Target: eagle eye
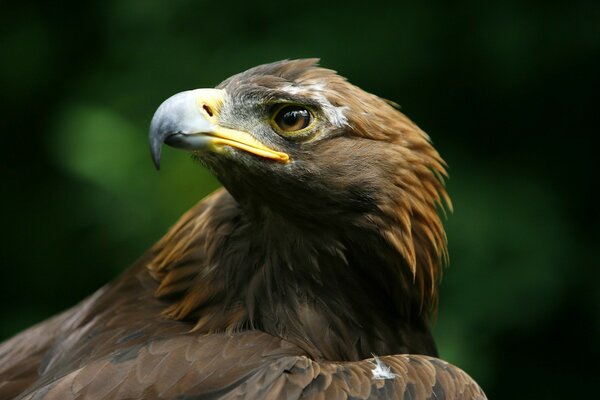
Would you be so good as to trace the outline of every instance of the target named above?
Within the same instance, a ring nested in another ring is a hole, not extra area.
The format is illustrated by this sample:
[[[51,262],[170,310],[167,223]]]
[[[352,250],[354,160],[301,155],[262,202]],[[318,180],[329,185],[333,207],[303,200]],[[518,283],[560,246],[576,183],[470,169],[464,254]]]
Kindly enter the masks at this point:
[[[314,116],[309,110],[301,106],[295,105],[284,105],[277,110],[272,119],[272,123],[276,129],[278,131],[282,133],[295,133],[303,130],[309,127],[314,122]]]

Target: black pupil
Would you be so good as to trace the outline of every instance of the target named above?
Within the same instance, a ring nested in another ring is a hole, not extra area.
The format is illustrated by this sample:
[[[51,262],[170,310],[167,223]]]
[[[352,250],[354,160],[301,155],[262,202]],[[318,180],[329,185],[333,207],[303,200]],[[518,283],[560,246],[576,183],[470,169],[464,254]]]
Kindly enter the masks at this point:
[[[294,106],[289,106],[281,110],[277,116],[276,121],[280,128],[286,131],[291,131],[300,130],[308,126],[310,122],[310,113],[305,109],[300,107]]]

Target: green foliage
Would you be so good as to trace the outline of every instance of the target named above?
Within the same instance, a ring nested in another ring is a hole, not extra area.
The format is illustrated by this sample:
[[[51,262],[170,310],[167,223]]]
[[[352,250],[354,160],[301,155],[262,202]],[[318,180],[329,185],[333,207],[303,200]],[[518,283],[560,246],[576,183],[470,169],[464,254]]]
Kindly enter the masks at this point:
[[[321,57],[323,66],[337,70],[362,88],[402,104],[402,110],[427,131],[450,166],[449,190],[456,208],[447,221],[451,261],[442,281],[439,317],[434,329],[442,356],[476,377],[491,398],[574,398],[586,395],[595,378],[584,365],[598,351],[598,274],[593,250],[598,243],[592,187],[595,153],[586,136],[597,131],[595,93],[600,46],[597,24],[600,8],[593,2],[572,2],[565,6],[524,2],[402,3],[285,3],[168,1],[106,1],[15,4],[1,13],[0,35],[3,57],[0,74],[3,97],[3,156],[0,161],[3,208],[2,267],[4,288],[0,296],[0,338],[5,338],[79,301],[126,268],[188,208],[218,186],[218,182],[183,153],[165,149],[161,173],[152,169],[146,137],[149,121],[160,102],[177,91],[200,87],[211,87],[232,74],[260,63],[286,58]],[[556,354],[568,354],[571,362],[556,360]]]

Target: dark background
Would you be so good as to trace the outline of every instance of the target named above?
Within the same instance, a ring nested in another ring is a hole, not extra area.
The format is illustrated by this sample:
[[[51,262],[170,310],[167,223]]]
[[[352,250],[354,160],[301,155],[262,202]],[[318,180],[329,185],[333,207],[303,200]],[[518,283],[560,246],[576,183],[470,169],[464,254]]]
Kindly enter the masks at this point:
[[[600,87],[600,2],[450,2],[360,3],[288,2],[259,4],[252,2],[106,0],[67,2],[2,2],[0,16],[1,153],[0,168],[2,233],[0,237],[0,340],[74,304],[117,275],[155,241],[179,215],[219,184],[181,152],[166,150],[160,174],[151,166],[146,140],[148,124],[157,105],[168,96],[184,89],[214,86],[226,77],[258,64],[286,58],[320,57],[322,65],[336,70],[364,89],[402,104],[403,111],[428,132],[451,167],[448,188],[456,209],[447,222],[452,262],[442,281],[440,309],[435,331],[442,357],[468,371],[494,399],[575,398],[596,392],[599,325],[597,184],[598,91]]]

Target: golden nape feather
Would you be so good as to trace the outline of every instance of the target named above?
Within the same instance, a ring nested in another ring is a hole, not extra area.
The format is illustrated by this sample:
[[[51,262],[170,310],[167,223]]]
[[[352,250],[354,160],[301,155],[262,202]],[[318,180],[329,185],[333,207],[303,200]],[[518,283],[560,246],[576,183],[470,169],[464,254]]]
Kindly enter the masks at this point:
[[[452,207],[444,186],[445,164],[426,134],[389,102],[364,91],[310,59],[278,62],[259,66],[229,78],[214,89],[198,89],[176,94],[160,105],[151,123],[149,137],[153,160],[158,167],[163,144],[187,151],[222,182],[223,187],[186,212],[167,234],[122,275],[74,307],[0,344],[0,399],[173,399],[177,398],[314,399],[485,399],[483,391],[465,372],[439,359],[428,322],[437,305],[437,284],[447,255],[446,236],[438,211]]]

